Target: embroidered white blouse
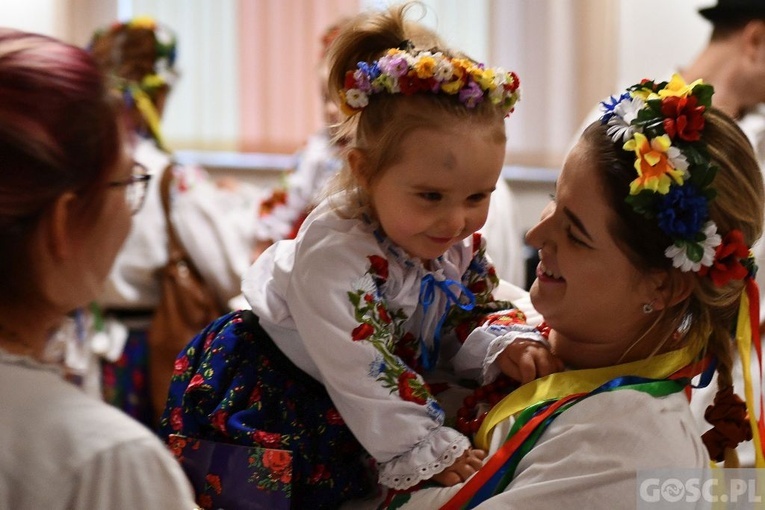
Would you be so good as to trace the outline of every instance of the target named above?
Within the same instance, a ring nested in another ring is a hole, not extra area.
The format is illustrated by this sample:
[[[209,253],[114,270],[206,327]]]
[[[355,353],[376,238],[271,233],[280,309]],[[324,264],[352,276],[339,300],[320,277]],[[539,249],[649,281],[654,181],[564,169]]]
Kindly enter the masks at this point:
[[[446,414],[419,373],[432,357],[434,369],[449,371],[449,362],[461,347],[456,334],[470,332],[487,308],[507,308],[508,302],[491,302],[491,293],[498,283],[494,268],[486,257],[483,239],[478,234],[455,245],[426,269],[420,260],[411,258],[379,232],[373,223],[340,217],[325,200],[309,215],[295,239],[277,242],[264,252],[246,274],[242,290],[261,324],[284,353],[303,370],[324,384],[351,431],[380,465],[380,483],[393,488],[407,488],[447,468],[470,446],[468,438],[444,424]],[[470,312],[466,296],[466,289],[475,296],[476,307]]]

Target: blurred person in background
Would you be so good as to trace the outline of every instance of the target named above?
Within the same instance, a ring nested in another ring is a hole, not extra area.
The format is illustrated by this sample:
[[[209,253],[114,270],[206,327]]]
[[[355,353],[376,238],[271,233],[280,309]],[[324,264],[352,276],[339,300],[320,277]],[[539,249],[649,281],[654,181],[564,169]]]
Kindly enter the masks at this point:
[[[145,206],[135,218],[134,226],[110,273],[104,293],[99,297],[97,311],[91,320],[98,347],[106,359],[103,374],[103,393],[107,400],[148,425],[155,422],[154,412],[163,409],[174,358],[155,359],[148,349],[147,329],[160,298],[159,270],[168,262],[168,237],[160,187],[165,172],[172,172],[169,188],[169,209],[173,228],[202,278],[215,294],[223,312],[227,307],[227,301],[239,293],[242,275],[252,260],[254,229],[260,199],[256,188],[229,179],[224,182],[216,181],[201,167],[176,164],[161,135],[160,122],[167,100],[178,75],[176,67],[176,38],[170,29],[148,17],[139,17],[96,30],[87,48],[123,99],[123,114],[131,128],[130,135],[134,159],[146,167],[152,178],[148,188]],[[178,339],[180,350],[189,338]]]

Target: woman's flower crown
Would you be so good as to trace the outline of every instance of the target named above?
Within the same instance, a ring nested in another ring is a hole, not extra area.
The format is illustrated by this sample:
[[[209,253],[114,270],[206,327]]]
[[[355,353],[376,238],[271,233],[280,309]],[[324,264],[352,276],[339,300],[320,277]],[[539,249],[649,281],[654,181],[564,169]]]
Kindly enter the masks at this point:
[[[346,72],[344,88],[340,90],[340,101],[343,112],[351,116],[368,106],[369,96],[382,93],[411,95],[417,93],[445,94],[455,96],[468,108],[472,108],[486,99],[509,115],[520,97],[519,80],[516,74],[499,68],[487,68],[466,58],[452,58],[437,51],[416,51],[411,47],[411,43],[405,42],[402,48],[391,48],[375,62],[358,62],[357,69]]]
[[[165,26],[158,23],[151,16],[138,16],[127,21],[113,23],[109,28],[97,31],[94,36],[93,41],[109,32],[115,32],[124,28],[133,29],[144,29],[152,31],[156,40],[155,47],[154,71],[142,77],[140,82],[136,82],[131,86],[138,86],[145,92],[150,94],[156,90],[168,86],[172,86],[175,82],[177,75],[175,64],[177,53],[177,43],[175,35]],[[129,81],[123,79],[116,82],[122,89],[126,89]]]
[[[152,32],[155,40],[153,69],[138,80],[130,80],[113,73],[110,76],[111,87],[121,94],[123,102],[130,108],[135,107],[140,112],[152,136],[160,147],[164,147],[160,127],[160,115],[154,103],[158,91],[173,86],[177,77],[177,72],[175,66],[177,46],[176,37],[170,29],[163,25],[158,23],[151,16],[139,16],[124,22],[113,23],[108,29],[103,29],[96,32],[91,40],[89,51],[92,52],[96,42],[104,36],[124,30],[147,30]]]
[[[685,272],[690,271],[710,276],[716,285],[723,285],[732,279],[742,279],[756,271],[754,261],[740,231],[734,230],[722,238],[709,214],[709,204],[714,198],[717,191],[711,186],[718,168],[712,163],[702,136],[705,125],[705,112],[710,106],[714,87],[699,80],[687,85],[678,74],[674,74],[669,82],[656,82],[645,80],[628,88],[621,96],[613,96],[601,103],[604,113],[600,121],[607,126],[607,134],[626,151],[634,152],[637,178],[632,181],[626,200],[638,214],[657,222],[659,227],[673,242],[665,251],[665,255],[673,261],[673,266]]]

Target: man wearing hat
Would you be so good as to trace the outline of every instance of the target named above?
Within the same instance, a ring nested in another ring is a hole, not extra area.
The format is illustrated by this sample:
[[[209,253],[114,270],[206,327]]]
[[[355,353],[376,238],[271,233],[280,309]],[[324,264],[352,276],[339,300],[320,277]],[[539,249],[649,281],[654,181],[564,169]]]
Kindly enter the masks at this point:
[[[739,121],[755,147],[760,162],[765,164],[765,125],[759,125],[760,133],[747,131],[748,123],[744,121],[749,114],[757,113],[759,117],[765,118],[765,113],[760,111],[765,100],[765,0],[718,0],[717,5],[700,9],[699,13],[713,24],[713,30],[709,42],[690,65],[680,71],[687,83],[699,78],[715,86],[715,105]]]
[[[707,19],[713,22],[725,19],[733,19],[746,20],[763,17],[765,10],[765,3],[761,0],[719,0],[717,5],[699,9],[699,13]]]
[[[713,29],[709,41],[691,64],[679,71],[687,83],[701,78],[715,87],[714,105],[734,118],[752,143],[761,168],[765,174],[765,0],[718,0],[718,4],[700,9],[699,13],[713,24]],[[703,419],[704,412],[713,399],[717,383],[713,381],[707,388],[695,391],[690,404],[702,431],[711,428]],[[753,248],[760,271],[757,276],[761,302],[765,302],[765,242],[762,238]],[[754,467],[754,451],[750,442],[740,443],[738,450],[741,467]],[[742,388],[742,370],[740,358],[735,356],[733,374],[735,388]],[[752,371],[756,375],[759,370],[755,355],[753,356]],[[765,327],[761,327],[761,333],[765,333]],[[761,325],[765,319],[761,314]],[[759,400],[759,392],[754,397]]]

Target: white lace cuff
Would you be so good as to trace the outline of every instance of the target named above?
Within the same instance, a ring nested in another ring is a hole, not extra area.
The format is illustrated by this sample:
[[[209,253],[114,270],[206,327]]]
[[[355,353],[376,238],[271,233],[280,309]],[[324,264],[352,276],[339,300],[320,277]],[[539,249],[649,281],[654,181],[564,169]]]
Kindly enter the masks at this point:
[[[486,357],[483,364],[482,379],[482,384],[488,384],[494,381],[499,375],[501,371],[495,362],[500,353],[510,344],[518,340],[527,340],[537,342],[543,344],[546,348],[550,349],[550,345],[546,338],[533,326],[523,325],[513,325],[512,330],[494,339],[489,346]]]
[[[453,464],[471,445],[468,438],[453,429],[445,427],[439,427],[424,440],[410,451],[391,460],[379,465],[379,482],[383,485],[394,489],[401,490],[409,488],[424,480],[430,479],[434,475],[439,473]]]

